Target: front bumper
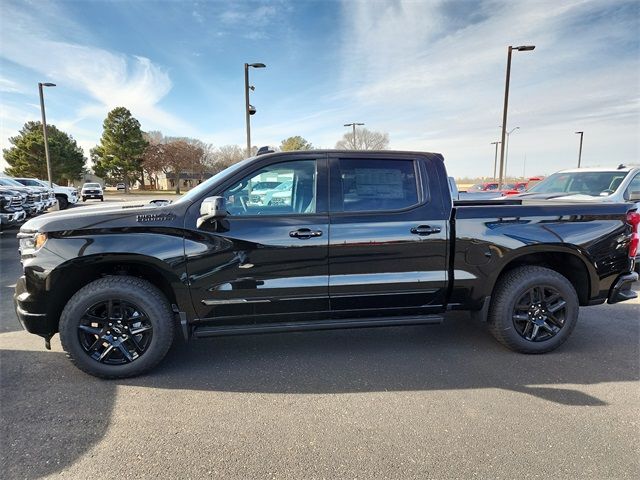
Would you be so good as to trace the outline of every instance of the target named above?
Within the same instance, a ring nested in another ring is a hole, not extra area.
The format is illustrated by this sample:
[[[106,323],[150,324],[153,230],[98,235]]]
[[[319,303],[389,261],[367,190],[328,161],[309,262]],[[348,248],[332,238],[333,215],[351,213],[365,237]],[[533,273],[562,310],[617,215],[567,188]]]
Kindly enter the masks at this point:
[[[28,292],[26,282],[25,276],[21,276],[16,283],[14,298],[14,304],[17,316],[24,329],[33,334],[44,336],[54,334],[57,330],[57,319],[51,319],[46,310],[46,303],[42,299],[38,299]]]
[[[81,196],[84,198],[103,198],[103,193],[101,192],[82,192]]]
[[[636,292],[631,289],[632,284],[638,280],[638,274],[634,272],[629,272],[619,276],[614,283],[609,292],[607,303],[612,304],[636,298],[638,296]]]
[[[24,210],[8,213],[0,213],[0,223],[3,225],[12,225],[19,222],[23,221],[26,217],[26,212]]]

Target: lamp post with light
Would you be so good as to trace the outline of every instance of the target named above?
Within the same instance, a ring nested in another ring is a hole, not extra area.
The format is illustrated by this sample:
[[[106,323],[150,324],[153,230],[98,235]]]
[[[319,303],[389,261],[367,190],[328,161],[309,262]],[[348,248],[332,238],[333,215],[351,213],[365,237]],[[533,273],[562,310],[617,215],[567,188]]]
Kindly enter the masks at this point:
[[[497,188],[502,189],[504,163],[506,130],[508,105],[509,91],[510,75],[512,54],[513,50],[520,51],[531,51],[535,49],[535,45],[524,45],[515,47],[511,46],[508,47],[507,65],[506,72],[505,90],[504,99],[502,130],[501,138],[502,146],[501,144],[500,167],[500,175]]]
[[[356,137],[356,126],[364,126],[365,124],[366,123],[362,123],[352,122],[353,123],[344,124],[345,127],[350,127],[350,125],[353,129],[353,146],[354,150],[357,150]]]
[[[245,92],[245,108],[246,124],[247,156],[251,156],[251,144],[250,121],[250,115],[255,114],[256,110],[249,102],[249,90],[255,90],[255,87],[249,85],[249,67],[256,68],[264,68],[267,66],[262,63],[250,63],[252,64],[245,63],[244,66]]]
[[[496,178],[497,172],[497,166],[498,150],[498,146],[502,143],[499,141],[495,141],[497,142],[491,142],[492,145],[495,145],[495,156],[494,163],[493,180],[495,183],[497,176]]]
[[[44,141],[46,162],[49,185],[50,188],[53,188],[52,181],[52,173],[49,150],[48,145],[48,138],[46,120],[43,91],[43,87],[54,87],[57,85],[49,82],[39,83],[38,82],[41,111]]]
[[[582,131],[578,131],[574,133],[580,135],[579,153],[578,162],[578,168],[580,168],[581,164],[581,158],[583,142],[583,138],[584,132]]]

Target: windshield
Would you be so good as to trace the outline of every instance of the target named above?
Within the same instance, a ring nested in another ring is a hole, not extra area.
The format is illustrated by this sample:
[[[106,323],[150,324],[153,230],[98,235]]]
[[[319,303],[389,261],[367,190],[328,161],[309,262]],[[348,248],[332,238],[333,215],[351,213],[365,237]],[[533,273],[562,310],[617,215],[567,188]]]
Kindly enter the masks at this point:
[[[22,187],[26,186],[14,180],[9,178],[3,177],[4,178],[0,178],[0,185],[5,186],[12,186]]]
[[[252,160],[255,157],[251,157],[242,161],[238,162],[219,172],[204,182],[189,191],[184,195],[178,199],[175,203],[191,202],[197,198],[206,191],[211,189],[215,184],[239,170]]]
[[[278,186],[280,182],[269,182],[265,181],[263,182],[259,182],[255,184],[252,188],[253,191],[261,190],[265,190],[272,189]]]
[[[275,190],[277,191],[290,190],[292,186],[293,182],[291,181],[285,181],[287,182],[283,182],[276,187]]]
[[[610,171],[606,172],[558,172],[548,177],[528,190],[527,193],[565,193],[574,195],[579,194],[594,196],[608,196],[615,192],[622,182],[627,173],[622,171]]]
[[[100,188],[100,185],[96,183],[88,183],[84,184],[83,188]]]

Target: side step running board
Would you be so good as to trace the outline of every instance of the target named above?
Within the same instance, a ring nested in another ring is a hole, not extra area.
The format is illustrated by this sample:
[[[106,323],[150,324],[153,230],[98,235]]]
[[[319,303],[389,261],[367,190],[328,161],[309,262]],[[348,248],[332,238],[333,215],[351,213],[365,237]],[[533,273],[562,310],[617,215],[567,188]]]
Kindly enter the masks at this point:
[[[439,324],[443,322],[443,317],[438,315],[424,315],[422,316],[408,316],[368,318],[339,319],[320,321],[304,322],[271,323],[263,324],[232,326],[209,326],[195,327],[192,334],[197,338],[217,336],[287,332],[292,331],[307,331],[336,329],[359,328],[417,325],[432,324]]]

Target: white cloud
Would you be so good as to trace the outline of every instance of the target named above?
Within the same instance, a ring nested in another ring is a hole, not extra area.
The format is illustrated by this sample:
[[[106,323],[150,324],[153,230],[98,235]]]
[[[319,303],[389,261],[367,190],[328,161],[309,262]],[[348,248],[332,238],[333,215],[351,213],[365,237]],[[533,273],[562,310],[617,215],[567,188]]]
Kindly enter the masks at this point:
[[[103,118],[109,110],[117,106],[126,106],[145,124],[152,128],[163,128],[173,131],[187,131],[190,127],[186,123],[162,109],[158,104],[171,91],[172,83],[166,70],[144,57],[126,55],[91,46],[51,39],[54,33],[42,29],[42,25],[23,10],[9,8],[7,14],[9,21],[4,21],[0,54],[3,58],[39,73],[62,87],[71,89],[89,96],[94,102],[90,107],[84,106],[77,112],[79,117]]]
[[[575,144],[574,130],[589,130],[590,145],[584,149],[587,163],[606,156],[638,161],[640,75],[637,38],[638,16],[619,14],[602,17],[603,10],[623,6],[622,2],[589,1],[483,2],[417,2],[400,0],[392,3],[370,2],[344,2],[342,86],[334,98],[358,112],[358,120],[377,124],[375,128],[390,131],[392,147],[424,150],[441,149],[451,170],[457,173],[486,174],[493,162],[491,141],[496,140],[501,117],[507,45],[536,44],[534,52],[515,52],[513,59],[509,117],[509,125],[522,127],[510,153],[523,159],[526,151],[528,160],[548,172],[573,164]]]

